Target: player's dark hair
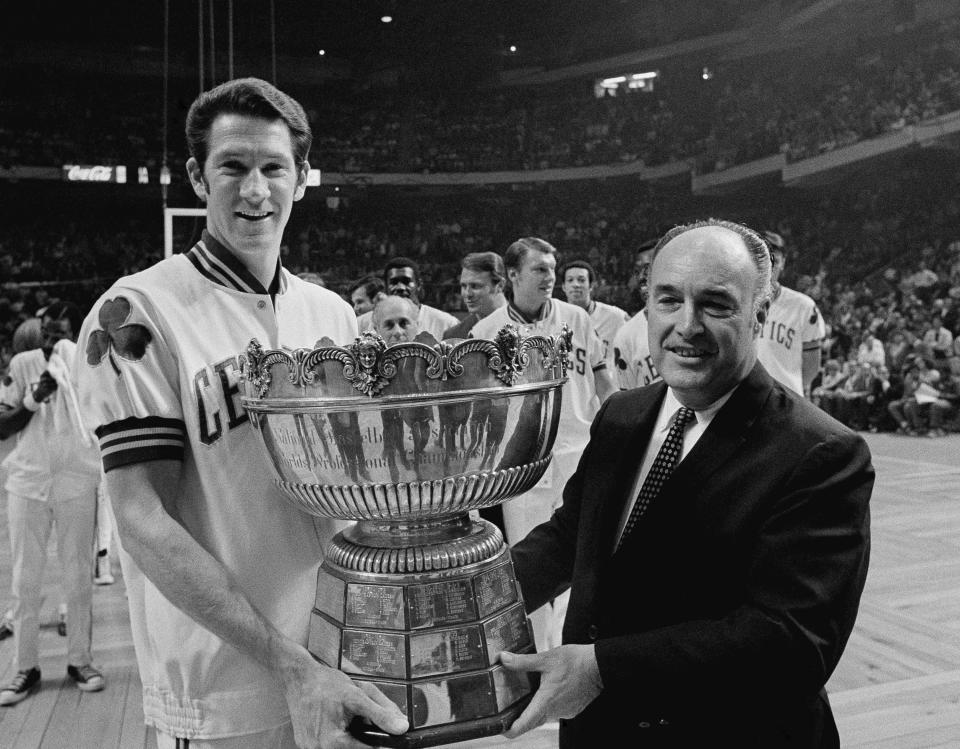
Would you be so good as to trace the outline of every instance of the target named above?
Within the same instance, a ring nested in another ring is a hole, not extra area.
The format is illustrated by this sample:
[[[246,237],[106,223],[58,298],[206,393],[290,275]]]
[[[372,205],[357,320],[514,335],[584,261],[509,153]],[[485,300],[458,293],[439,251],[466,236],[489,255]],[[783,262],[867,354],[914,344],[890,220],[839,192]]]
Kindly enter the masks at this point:
[[[495,285],[506,280],[506,274],[503,259],[496,252],[477,252],[466,255],[462,260],[461,265],[462,269],[468,270],[479,273],[486,272],[490,274],[491,282]]]
[[[382,279],[370,276],[359,280],[350,287],[350,294],[359,289],[372,301],[377,294],[385,291],[385,285]]]
[[[223,114],[235,114],[256,117],[272,121],[281,119],[289,128],[296,167],[300,169],[307,159],[313,136],[305,111],[298,102],[266,81],[253,77],[231,80],[200,94],[190,107],[186,122],[186,136],[189,153],[203,168],[208,152],[208,141],[211,128],[217,117]]]
[[[64,319],[68,320],[70,324],[73,336],[77,336],[80,332],[80,328],[83,322],[84,316],[79,308],[75,305],[69,302],[55,302],[42,311],[42,318],[57,321]]]
[[[568,270],[577,268],[586,270],[588,275],[588,283],[593,284],[595,277],[595,273],[591,264],[584,260],[574,260],[563,265],[559,276],[562,282],[565,282],[566,274]]]
[[[418,264],[410,258],[400,256],[392,258],[384,267],[383,274],[384,281],[387,281],[388,272],[392,269],[397,268],[412,268],[414,275],[414,281],[418,283],[420,277]]]

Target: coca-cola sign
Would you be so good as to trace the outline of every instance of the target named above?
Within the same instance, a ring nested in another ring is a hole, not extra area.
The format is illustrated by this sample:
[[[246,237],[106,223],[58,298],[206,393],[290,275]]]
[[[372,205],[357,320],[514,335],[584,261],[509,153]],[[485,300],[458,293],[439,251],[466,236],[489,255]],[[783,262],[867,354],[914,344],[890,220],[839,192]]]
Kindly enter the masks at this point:
[[[65,179],[69,181],[102,182],[110,182],[115,181],[114,168],[110,166],[96,165],[89,166],[85,165],[66,165],[63,167]]]

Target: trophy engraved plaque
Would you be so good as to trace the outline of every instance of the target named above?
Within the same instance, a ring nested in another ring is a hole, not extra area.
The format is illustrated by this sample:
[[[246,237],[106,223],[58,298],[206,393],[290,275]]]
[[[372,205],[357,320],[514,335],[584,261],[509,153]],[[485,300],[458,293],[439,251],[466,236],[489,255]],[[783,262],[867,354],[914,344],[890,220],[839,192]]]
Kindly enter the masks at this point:
[[[501,733],[523,710],[535,686],[528,675],[505,671],[496,661],[499,651],[534,652],[534,643],[508,550],[498,529],[471,511],[496,505],[535,486],[550,461],[568,363],[570,335],[525,337],[509,324],[493,339],[438,343],[429,333],[389,348],[376,333],[366,332],[347,347],[322,338],[312,350],[265,351],[253,340],[242,360],[242,401],[286,496],[309,515],[357,521],[331,540],[319,571],[307,646],[317,660],[377,687],[407,715],[411,730],[390,740],[393,746],[424,747]]]

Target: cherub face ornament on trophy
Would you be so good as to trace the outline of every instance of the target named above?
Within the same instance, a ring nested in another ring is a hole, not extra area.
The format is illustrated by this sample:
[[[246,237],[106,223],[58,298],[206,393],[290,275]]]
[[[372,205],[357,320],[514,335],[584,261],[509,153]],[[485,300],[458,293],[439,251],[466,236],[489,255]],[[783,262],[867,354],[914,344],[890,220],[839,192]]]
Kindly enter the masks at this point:
[[[308,646],[315,658],[360,680],[372,682],[405,712],[412,728],[393,745],[423,747],[501,733],[523,709],[534,687],[526,676],[505,671],[494,661],[499,651],[533,652],[533,639],[506,545],[497,527],[469,513],[519,495],[537,483],[550,461],[567,369],[570,335],[524,337],[509,324],[492,340],[470,339],[450,345],[423,334],[413,341],[387,347],[379,336],[368,331],[344,348],[324,338],[313,350],[265,351],[253,340],[243,363],[244,406],[260,436],[284,493],[308,514],[358,521],[331,541],[319,573]]]

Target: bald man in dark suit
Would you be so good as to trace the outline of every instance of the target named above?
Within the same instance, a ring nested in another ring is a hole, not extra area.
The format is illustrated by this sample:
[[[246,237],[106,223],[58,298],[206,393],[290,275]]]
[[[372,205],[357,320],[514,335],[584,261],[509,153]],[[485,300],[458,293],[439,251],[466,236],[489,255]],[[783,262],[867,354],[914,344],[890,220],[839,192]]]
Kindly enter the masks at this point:
[[[853,626],[867,571],[869,552],[869,501],[874,479],[869,450],[860,437],[772,379],[756,360],[756,339],[770,300],[770,257],[759,235],[738,224],[712,220],[673,229],[659,243],[650,269],[649,344],[663,382],[613,395],[597,416],[577,471],[565,488],[563,505],[512,550],[527,609],[532,611],[569,586],[572,591],[560,648],[533,655],[502,654],[506,668],[541,673],[541,687],[507,734],[512,737],[559,717],[561,749],[609,745],[682,748],[713,746],[765,749],[839,747],[839,738],[824,686],[839,660]]]

